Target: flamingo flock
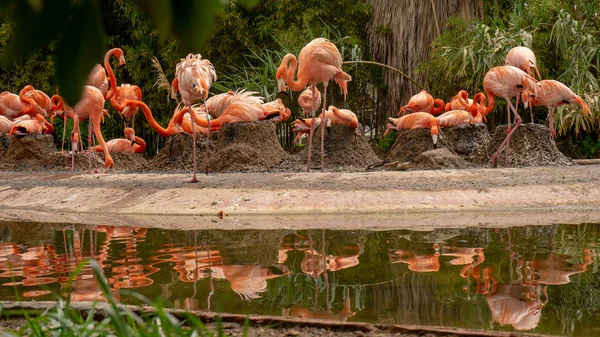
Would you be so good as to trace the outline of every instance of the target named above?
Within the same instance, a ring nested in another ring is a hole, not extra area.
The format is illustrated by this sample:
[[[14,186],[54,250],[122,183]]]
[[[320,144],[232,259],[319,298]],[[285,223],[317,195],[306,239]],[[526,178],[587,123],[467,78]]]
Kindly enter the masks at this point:
[[[506,163],[508,167],[508,158],[510,139],[523,121],[517,111],[519,98],[524,102],[524,106],[544,106],[548,108],[549,127],[552,137],[557,136],[554,129],[552,109],[564,104],[576,104],[580,106],[586,116],[590,114],[590,109],[586,102],[565,85],[555,80],[541,80],[541,76],[537,67],[535,54],[529,48],[520,46],[511,49],[507,55],[504,65],[492,68],[485,75],[483,81],[484,93],[477,93],[472,100],[468,98],[468,93],[463,89],[446,104],[441,99],[435,99],[424,90],[412,97],[407,104],[400,109],[399,114],[400,118],[389,118],[390,122],[387,127],[386,133],[393,129],[430,129],[434,147],[437,143],[439,128],[446,128],[461,125],[470,125],[486,122],[486,116],[492,112],[494,108],[496,97],[504,98],[507,103],[508,124],[506,137],[492,157],[492,164],[496,166],[498,156],[504,149],[506,153]],[[514,116],[516,122],[511,127],[511,112]],[[511,101],[512,97],[516,97],[516,108]],[[534,70],[540,82],[534,77]],[[531,119],[533,124],[533,115],[531,111]],[[446,110],[442,115],[435,116]],[[407,111],[412,113],[405,116]]]
[[[8,92],[0,93],[0,132],[21,136],[54,132],[52,121],[55,116],[64,120],[73,119],[74,129],[70,136],[72,157],[77,151],[86,152],[81,141],[80,121],[88,120],[88,152],[105,152],[104,168],[109,169],[115,165],[110,152],[144,153],[145,141],[134,134],[135,115],[140,111],[150,126],[162,137],[183,133],[193,136],[193,176],[191,182],[197,182],[196,139],[199,134],[207,138],[204,164],[205,174],[209,173],[209,141],[212,132],[217,132],[226,124],[269,120],[276,123],[286,121],[291,117],[291,112],[280,99],[268,102],[255,91],[240,90],[209,96],[212,83],[217,80],[216,70],[211,62],[198,54],[189,54],[175,66],[175,76],[171,83],[171,97],[175,100],[178,94],[182,99],[165,129],[153,117],[151,109],[143,101],[141,87],[125,83],[118,85],[110,60],[113,55],[122,67],[126,64],[123,49],[113,48],[106,53],[103,65],[97,64],[90,73],[80,100],[72,107],[66,104],[58,93],[51,97],[29,85],[25,86],[18,95]],[[494,166],[501,151],[505,149],[507,165],[510,139],[523,121],[517,111],[519,98],[525,107],[547,106],[551,135],[556,136],[553,124],[553,109],[564,104],[578,104],[587,116],[590,112],[588,105],[564,84],[554,80],[542,80],[532,51],[525,47],[516,47],[509,52],[504,65],[492,68],[483,77],[483,90],[470,99],[467,91],[462,90],[446,103],[423,90],[414,96],[400,109],[398,118],[391,118],[386,131],[402,129],[429,129],[436,148],[440,129],[461,125],[470,125],[487,122],[486,116],[494,109],[496,97],[506,99],[508,119],[507,136],[491,159]],[[310,172],[312,140],[315,128],[321,127],[321,169],[324,170],[324,128],[335,124],[357,129],[359,122],[353,111],[327,104],[327,89],[330,81],[336,82],[345,99],[348,91],[347,84],[353,78],[342,70],[342,58],[335,44],[323,38],[316,38],[303,48],[298,56],[286,54],[276,72],[278,91],[300,91],[298,101],[304,115],[292,122],[296,142],[304,137],[308,137],[307,171]],[[99,127],[108,113],[104,106],[107,100],[124,119],[124,138],[105,141]],[[63,128],[62,153],[67,129]],[[323,83],[323,95],[316,87]],[[516,97],[516,108],[511,101],[512,97]],[[514,117],[514,125],[511,125],[511,112]],[[99,145],[94,145],[97,138]]]

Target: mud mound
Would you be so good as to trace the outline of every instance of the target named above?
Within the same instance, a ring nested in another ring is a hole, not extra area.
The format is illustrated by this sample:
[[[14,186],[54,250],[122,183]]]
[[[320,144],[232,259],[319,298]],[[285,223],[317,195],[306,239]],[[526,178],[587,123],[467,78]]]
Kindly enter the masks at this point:
[[[325,160],[325,168],[328,170],[363,170],[368,166],[381,160],[377,156],[364,136],[358,132],[342,125],[332,125],[325,133],[324,154]],[[316,128],[313,137],[313,145],[311,155],[311,168],[320,168],[321,158],[320,146],[321,142],[321,132],[320,128]],[[295,161],[305,166],[299,166],[302,170],[306,166],[308,154],[308,140],[305,148],[295,155]]]
[[[468,125],[464,125],[440,129],[440,140],[444,147],[450,148],[455,154],[462,156],[465,160],[470,161],[474,160],[475,158],[488,157],[488,148],[492,138],[485,124],[477,124],[472,126]]]
[[[2,169],[34,172],[47,171],[70,172],[71,168],[71,155],[67,152],[62,154],[56,151],[52,135],[35,135],[31,136],[18,137],[14,136],[10,137],[8,148],[0,166]],[[86,172],[89,167],[89,160],[87,155],[77,153],[75,156],[75,170],[79,172]],[[101,166],[102,162],[96,158],[96,165]]]
[[[114,172],[140,172],[147,171],[149,167],[148,163],[142,154],[136,153],[111,153],[114,163]],[[105,158],[103,151],[102,153],[98,153],[98,156],[103,162]]]
[[[4,155],[5,155],[7,150],[8,150],[9,138],[8,134],[6,133],[0,133],[0,159],[3,159]]]
[[[510,142],[509,159],[509,167],[516,167],[539,166],[562,166],[573,165],[573,161],[560,152],[551,136],[547,126],[538,124],[522,124],[513,135]],[[491,161],[491,157],[498,148],[506,136],[506,125],[500,125],[496,129],[493,137],[488,148],[489,156],[480,156],[475,158],[474,162],[484,165],[489,165]],[[504,149],[498,157],[498,166],[504,166],[506,155]]]
[[[148,162],[148,169],[154,171],[187,172],[191,172],[193,164],[192,151],[193,147],[192,136],[184,135],[175,135],[170,137],[165,145],[153,159]],[[198,135],[196,143],[197,167],[200,172],[203,168],[204,153],[206,148],[206,138]],[[212,155],[214,152],[210,151]],[[214,144],[214,140],[211,144]]]
[[[410,161],[421,153],[432,150],[434,149],[430,131],[429,129],[402,130],[397,130],[397,135],[396,140],[392,146],[386,157],[387,162],[396,162],[394,161],[405,162]],[[441,137],[438,140],[438,147],[444,146]]]
[[[265,121],[260,121],[249,123],[237,123],[225,125],[220,129],[214,152],[210,158],[210,164],[211,170],[219,172],[264,172],[278,167],[289,155],[284,151],[279,142],[276,132],[276,127],[273,122]]]
[[[421,153],[413,159],[410,165],[410,169],[421,170],[453,169],[462,169],[471,167],[471,165],[460,156],[450,151],[446,148],[440,148]]]

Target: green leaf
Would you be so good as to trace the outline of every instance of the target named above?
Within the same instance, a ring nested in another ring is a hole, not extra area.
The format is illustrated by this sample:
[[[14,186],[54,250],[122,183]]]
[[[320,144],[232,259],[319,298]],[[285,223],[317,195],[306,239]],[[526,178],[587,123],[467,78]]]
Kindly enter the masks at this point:
[[[255,6],[256,5],[260,3],[260,0],[238,0],[238,2],[244,6],[249,7]]]
[[[96,0],[90,0],[86,1],[82,1],[79,7],[74,9],[71,21],[69,22],[63,35],[57,46],[56,57],[56,67],[58,84],[60,89],[60,93],[66,103],[72,106],[76,104],[81,98],[82,90],[86,82],[88,76],[95,64],[100,63],[106,50],[104,42],[105,36],[100,20],[99,8]]]
[[[41,48],[47,46],[56,38],[58,34],[65,26],[66,14],[68,12],[69,0],[56,0],[39,11],[33,9],[28,2],[22,1],[12,1],[10,5],[3,4],[9,20],[15,25],[3,55],[3,60],[6,65],[11,65],[17,62],[22,62]]]
[[[171,29],[173,17],[173,12],[171,0],[155,0],[151,1],[143,0],[136,0],[135,2],[138,7],[147,15],[159,32],[161,40],[162,42],[168,37],[171,32]]]
[[[223,2],[219,0],[207,0],[203,1],[191,0],[172,1],[173,11],[173,33],[180,43],[180,49],[184,54],[191,53],[199,53],[211,31],[212,27],[212,23],[216,15],[224,6]]]

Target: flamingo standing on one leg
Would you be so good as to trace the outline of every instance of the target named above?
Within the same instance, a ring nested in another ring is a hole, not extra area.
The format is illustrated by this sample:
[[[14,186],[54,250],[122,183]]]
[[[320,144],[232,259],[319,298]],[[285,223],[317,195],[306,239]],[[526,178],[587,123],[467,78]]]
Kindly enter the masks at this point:
[[[178,90],[181,95],[183,103],[190,109],[190,113],[195,117],[195,111],[191,107],[195,100],[202,100],[205,105],[213,81],[217,80],[216,72],[211,62],[206,59],[202,59],[200,54],[189,54],[186,58],[181,60],[176,66],[175,78],[172,83],[172,97],[174,98]],[[209,170],[208,155],[209,151],[210,129],[210,117],[208,120],[208,135],[206,143],[205,164],[205,172],[208,176]],[[196,132],[193,132],[193,167],[194,174],[191,182],[197,182],[196,175]],[[192,129],[194,129],[194,123],[192,123]]]
[[[553,119],[553,113],[552,109],[565,104],[576,104],[580,106],[586,116],[590,114],[590,109],[586,102],[579,96],[575,94],[572,90],[562,83],[554,80],[543,80],[539,82],[540,89],[534,97],[531,97],[529,91],[523,91],[522,94],[525,107],[530,106],[544,106],[548,108],[549,127],[552,137],[555,138],[556,136]]]
[[[82,98],[72,109],[78,120],[90,119],[90,123],[94,133],[98,139],[100,146],[104,149],[105,157],[104,168],[110,168],[114,167],[114,162],[105,143],[100,130],[100,124],[103,119],[104,114],[106,110],[104,108],[105,99],[100,89],[86,84],[84,87]],[[57,110],[68,111],[69,107],[65,104],[63,99],[58,94],[53,97],[53,109]],[[92,135],[87,135],[90,140]],[[73,150],[72,156],[74,156],[74,152]]]
[[[106,142],[106,146],[110,152],[129,153],[143,153],[146,147],[146,142],[141,138],[135,135],[135,131],[131,128],[125,128],[124,133],[126,137],[125,139],[121,138],[115,139],[110,140]],[[95,146],[89,150],[99,152],[104,152],[104,148],[100,146]]]
[[[532,91],[533,95],[537,94],[537,89],[538,83],[534,78],[518,68],[511,66],[497,66],[488,71],[484,77],[483,84],[484,90],[489,100],[486,107],[484,99],[480,105],[480,109],[481,113],[487,115],[493,110],[496,96],[502,97],[506,100],[509,113],[508,126],[508,134],[506,138],[502,143],[492,158],[492,164],[496,167],[497,157],[501,150],[506,146],[507,157],[506,158],[506,165],[508,165],[508,155],[510,139],[512,135],[520,125],[522,121],[511,101],[511,97],[515,96],[528,89]],[[516,117],[516,123],[511,131],[510,125],[510,109]]]
[[[323,100],[323,111],[325,110],[326,104],[326,92],[329,81],[333,80],[339,85],[345,99],[347,92],[347,82],[352,80],[351,76],[346,73],[341,69],[342,63],[342,58],[335,44],[324,38],[317,38],[312,41],[301,49],[298,60],[294,55],[290,54],[285,55],[277,71],[276,77],[278,82],[278,89],[281,91],[286,91],[286,83],[291,91],[303,91],[307,84],[311,84],[311,90],[313,90],[313,102],[317,102],[315,89],[317,84],[322,82],[324,87]],[[307,163],[307,172],[310,172],[311,152],[316,114],[313,109]],[[321,134],[321,169],[324,170],[324,125],[322,125]],[[294,75],[297,69],[297,80],[294,80]]]
[[[400,109],[398,115],[405,115],[406,111],[413,112],[426,112],[432,114],[438,114],[445,111],[445,105],[442,99],[434,99],[426,90],[422,90],[422,91],[415,95],[411,97],[408,103]]]

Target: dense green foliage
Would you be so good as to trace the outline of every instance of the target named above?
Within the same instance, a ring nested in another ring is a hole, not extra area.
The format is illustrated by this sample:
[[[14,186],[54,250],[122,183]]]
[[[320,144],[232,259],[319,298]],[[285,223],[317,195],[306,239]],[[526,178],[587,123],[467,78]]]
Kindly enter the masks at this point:
[[[516,46],[523,45],[531,48],[536,54],[537,64],[543,78],[560,80],[585,99],[592,109],[592,116],[586,119],[578,106],[567,106],[556,109],[555,126],[563,140],[573,137],[574,142],[580,142],[586,135],[596,137],[596,131],[600,125],[600,84],[599,80],[600,50],[598,8],[598,1],[566,0],[551,1],[547,0],[518,1],[487,0],[486,5],[484,22],[465,22],[459,18],[452,19],[449,23],[449,28],[434,42],[430,61],[421,65],[420,70],[428,75],[431,91],[437,96],[446,98],[451,97],[462,88],[466,89],[473,95],[482,89],[482,79],[486,72],[494,66],[503,65],[507,51]],[[499,99],[495,114],[488,119],[491,126],[506,123],[505,102]],[[547,113],[547,108],[534,108],[536,123],[544,123]],[[525,121],[529,121],[528,112],[522,111],[521,115]]]

